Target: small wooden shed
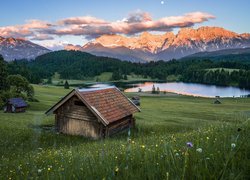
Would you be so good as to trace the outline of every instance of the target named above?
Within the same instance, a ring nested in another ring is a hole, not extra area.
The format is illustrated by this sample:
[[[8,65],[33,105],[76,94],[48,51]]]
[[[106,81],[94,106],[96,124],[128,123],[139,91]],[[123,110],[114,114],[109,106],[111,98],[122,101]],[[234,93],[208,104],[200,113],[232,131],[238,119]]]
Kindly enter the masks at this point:
[[[81,135],[86,137],[90,137],[95,139],[112,135],[135,125],[135,120],[132,114],[141,110],[130,100],[117,88],[113,86],[110,87],[101,88],[83,89],[74,89],[67,95],[52,107],[45,113],[48,115],[54,112],[55,116],[55,124],[56,130],[62,133],[74,135]]]
[[[12,98],[8,99],[8,100],[4,107],[4,112],[10,113],[14,113],[25,112],[27,106],[28,106],[26,102],[21,98]]]

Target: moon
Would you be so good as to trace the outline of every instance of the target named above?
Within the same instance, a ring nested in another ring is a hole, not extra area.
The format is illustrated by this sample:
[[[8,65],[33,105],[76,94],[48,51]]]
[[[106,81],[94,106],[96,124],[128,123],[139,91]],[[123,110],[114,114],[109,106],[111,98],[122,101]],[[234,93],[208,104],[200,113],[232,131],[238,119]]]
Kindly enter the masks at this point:
[[[162,6],[165,2],[163,1],[161,1]]]

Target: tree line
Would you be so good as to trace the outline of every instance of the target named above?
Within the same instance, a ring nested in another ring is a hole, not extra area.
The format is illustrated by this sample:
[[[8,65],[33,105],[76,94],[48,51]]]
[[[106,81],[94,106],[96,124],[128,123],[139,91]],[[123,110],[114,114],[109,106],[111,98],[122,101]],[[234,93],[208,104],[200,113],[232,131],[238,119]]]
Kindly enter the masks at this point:
[[[222,86],[233,85],[250,89],[250,75],[250,64],[240,60],[234,61],[213,61],[208,59],[198,60],[194,59],[181,61],[173,60],[167,62],[162,61],[143,63],[134,63],[107,57],[100,57],[78,51],[62,51],[53,52],[37,57],[34,61],[21,60],[8,63],[8,72],[11,74],[19,74],[25,77],[29,81],[33,83],[41,83],[43,79],[51,78],[55,72],[59,73],[61,78],[66,79],[82,79],[97,76],[104,72],[113,72],[112,80],[127,79],[127,75],[132,73],[146,77],[150,77],[154,79],[165,80],[170,76],[179,77],[175,80],[186,82],[204,83],[207,84],[224,85]],[[224,68],[236,69],[235,71],[229,72]],[[208,70],[212,68],[221,68],[216,70]]]

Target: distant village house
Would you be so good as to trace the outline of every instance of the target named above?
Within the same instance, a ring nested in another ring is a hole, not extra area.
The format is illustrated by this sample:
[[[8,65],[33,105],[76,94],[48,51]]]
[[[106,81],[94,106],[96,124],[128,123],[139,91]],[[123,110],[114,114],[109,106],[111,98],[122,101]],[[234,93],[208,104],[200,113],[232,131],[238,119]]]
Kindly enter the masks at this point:
[[[116,87],[112,86],[112,87],[101,88],[83,89],[74,89],[67,95],[52,107],[45,113],[48,115],[54,112],[55,116],[55,124],[56,130],[62,133],[74,135],[81,135],[86,137],[90,137],[96,139],[109,136],[134,126],[135,124],[135,120],[132,114],[141,110],[130,100]]]
[[[10,98],[12,99],[8,99],[8,100],[4,107],[4,112],[10,113],[14,113],[25,112],[28,105],[27,104],[22,98]]]

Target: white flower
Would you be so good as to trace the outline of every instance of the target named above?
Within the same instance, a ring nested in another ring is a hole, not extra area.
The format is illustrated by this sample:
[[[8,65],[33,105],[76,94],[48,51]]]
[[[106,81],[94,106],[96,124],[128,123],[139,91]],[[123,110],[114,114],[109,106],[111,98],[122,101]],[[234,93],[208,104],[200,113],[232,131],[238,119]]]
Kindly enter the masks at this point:
[[[42,169],[38,169],[38,173],[41,173],[42,171]]]
[[[236,144],[234,143],[233,144],[232,142],[231,147],[233,150],[236,146]]]
[[[179,156],[179,153],[176,153],[175,156]]]
[[[203,149],[202,151],[202,148],[197,148],[196,150],[197,152],[202,153]]]

